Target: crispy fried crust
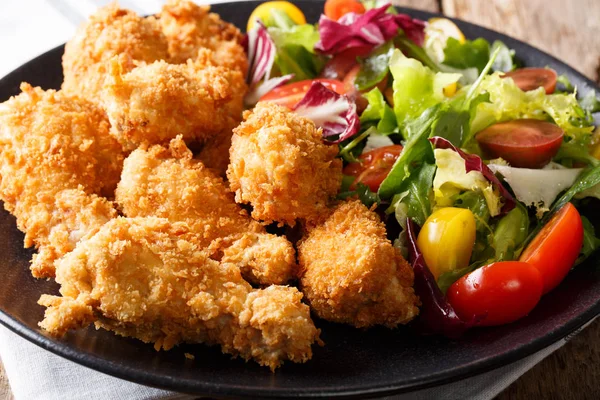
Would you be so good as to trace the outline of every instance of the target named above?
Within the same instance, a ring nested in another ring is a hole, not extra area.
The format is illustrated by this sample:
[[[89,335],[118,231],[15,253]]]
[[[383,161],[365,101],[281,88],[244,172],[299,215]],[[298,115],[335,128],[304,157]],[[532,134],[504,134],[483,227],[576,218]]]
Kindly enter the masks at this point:
[[[168,41],[169,47],[169,61],[173,63],[185,63],[188,59],[195,60],[201,49],[208,49],[214,52],[213,60],[218,64],[238,71],[245,75],[248,68],[248,61],[244,50],[241,45],[242,35],[235,26],[222,20],[217,13],[209,13],[210,6],[198,6],[191,1],[183,0],[168,0],[158,17],[162,30]]]
[[[141,145],[166,144],[177,135],[182,135],[185,141],[201,141],[216,135],[231,126],[232,110],[226,105],[237,97],[233,90],[240,82],[245,85],[238,73],[222,67],[207,66],[201,69],[195,67],[192,63],[175,65],[160,61],[147,65],[138,67],[126,74],[122,74],[121,64],[117,60],[113,60],[109,77],[102,93],[102,105],[106,110],[112,126],[110,133],[128,150],[132,150]]]
[[[359,328],[377,325],[384,325],[391,328],[409,322],[418,314],[418,299],[414,293],[412,269],[386,237],[385,227],[374,212],[370,211],[359,201],[349,201],[339,205],[323,223],[310,231],[298,246],[301,288],[316,315],[327,320],[349,324]]]
[[[234,202],[233,195],[222,180],[200,162],[194,159],[180,137],[171,142],[169,149],[159,146],[152,146],[147,150],[137,149],[125,160],[122,178],[116,192],[116,200],[125,215],[131,217],[143,217],[152,216],[166,218],[174,222],[185,221],[196,236],[193,240],[204,248],[210,247],[212,252],[220,253],[225,250],[225,260],[238,266],[250,282],[262,284],[281,284],[292,278],[295,267],[295,254],[292,246],[286,239],[265,233],[264,228],[252,219]]]
[[[79,28],[73,38],[66,44],[63,59],[63,66],[64,80],[62,88],[66,92],[84,97],[92,101],[97,101],[104,82],[104,77],[108,70],[107,62],[115,56],[119,56],[127,72],[140,63],[150,63],[168,58],[168,45],[166,37],[162,33],[158,23],[154,17],[142,18],[132,11],[121,9],[116,2],[101,8],[84,24]]]
[[[108,135],[108,120],[103,112],[87,101],[50,90],[46,91],[22,83],[21,88],[23,92],[0,105],[0,195],[7,210],[17,217],[17,225],[25,234],[25,247],[36,245],[40,251],[32,266],[34,276],[45,277],[54,275],[52,261],[73,248],[78,239],[94,231],[115,213],[111,203],[102,198],[90,196],[94,194],[112,196],[120,175],[124,156],[118,143]]]
[[[263,290],[254,290],[242,278],[235,265],[214,261],[194,243],[187,240],[187,225],[158,218],[118,218],[110,221],[93,237],[78,244],[77,248],[58,262],[56,279],[61,285],[61,297],[43,295],[38,303],[47,307],[45,318],[40,325],[52,334],[60,336],[70,329],[82,328],[91,323],[122,335],[132,336],[166,350],[181,342],[219,344],[224,352],[250,359],[274,369],[284,361],[305,362],[312,357],[311,346],[319,335],[310,318],[308,306],[301,303],[302,294],[292,287],[272,286]]]
[[[252,204],[252,217],[265,223],[277,222],[281,224],[294,225],[298,219],[313,221],[327,211],[327,205],[340,188],[342,163],[337,157],[337,147],[323,144],[321,130],[316,128],[313,122],[273,103],[258,103],[253,111],[247,111],[244,116],[245,121],[234,130],[230,152],[230,164],[227,173],[231,189],[236,193],[236,202]]]

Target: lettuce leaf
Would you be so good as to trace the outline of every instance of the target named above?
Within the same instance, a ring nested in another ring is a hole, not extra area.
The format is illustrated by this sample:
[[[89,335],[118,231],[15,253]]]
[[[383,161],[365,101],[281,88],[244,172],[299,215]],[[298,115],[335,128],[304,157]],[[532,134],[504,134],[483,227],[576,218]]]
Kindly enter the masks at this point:
[[[433,196],[432,187],[436,166],[425,162],[421,167],[407,178],[403,183],[400,194],[394,196],[392,207],[389,207],[394,211],[396,219],[401,226],[403,226],[407,218],[411,218],[420,225],[424,224],[427,218],[431,215],[432,209],[431,201]]]
[[[490,58],[490,45],[488,41],[482,38],[479,38],[472,41],[467,40],[462,43],[455,38],[449,37],[444,48],[444,57],[443,64],[460,69],[465,69],[475,67],[480,74]]]
[[[363,91],[376,85],[380,82],[387,76],[389,69],[389,63],[394,50],[393,41],[389,41],[373,51],[370,55],[359,63],[360,69],[355,80],[355,86],[359,91]]]
[[[377,130],[380,134],[388,134],[396,132],[398,129],[395,114],[384,98],[382,94],[378,88],[374,88],[363,96],[368,100],[368,106],[363,112],[360,117],[361,124],[369,122],[376,122]]]
[[[564,130],[568,140],[576,140],[588,143],[593,127],[579,105],[575,94],[556,94],[546,95],[543,88],[525,92],[519,89],[511,78],[502,78],[498,72],[484,78],[477,90],[478,94],[489,93],[490,102],[479,104],[474,120],[471,125],[471,132],[474,134],[494,123],[523,118],[531,118],[543,120],[551,120]]]
[[[443,88],[451,84],[456,82],[461,78],[461,74],[453,73],[436,73],[426,67],[420,62],[414,59],[406,57],[400,50],[395,50],[390,61],[390,70],[394,79],[393,86],[394,111],[399,125],[401,126],[409,120],[417,118],[428,108],[442,102],[445,98]]]
[[[319,39],[319,34],[314,25],[306,24],[304,25],[295,25],[290,28],[285,29],[274,27],[268,28],[268,32],[274,43],[276,48],[275,64],[282,75],[293,74],[296,81],[316,78],[325,65],[325,59],[314,52],[314,46]]]

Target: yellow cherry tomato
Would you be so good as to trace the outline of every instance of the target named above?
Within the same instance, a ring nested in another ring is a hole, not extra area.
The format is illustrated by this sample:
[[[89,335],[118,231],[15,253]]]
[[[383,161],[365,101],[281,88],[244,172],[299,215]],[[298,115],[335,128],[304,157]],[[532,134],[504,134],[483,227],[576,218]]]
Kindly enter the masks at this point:
[[[282,11],[295,23],[299,25],[306,24],[306,18],[300,9],[293,4],[287,1],[270,1],[261,4],[255,8],[250,17],[247,24],[247,31],[250,31],[255,26],[257,18],[264,22],[267,21],[271,18],[272,10],[275,9]]]
[[[476,225],[473,213],[467,209],[451,207],[445,207],[434,212],[425,222],[417,238],[417,244],[424,257],[426,263],[437,280],[443,273],[468,266],[475,240],[476,230]]]

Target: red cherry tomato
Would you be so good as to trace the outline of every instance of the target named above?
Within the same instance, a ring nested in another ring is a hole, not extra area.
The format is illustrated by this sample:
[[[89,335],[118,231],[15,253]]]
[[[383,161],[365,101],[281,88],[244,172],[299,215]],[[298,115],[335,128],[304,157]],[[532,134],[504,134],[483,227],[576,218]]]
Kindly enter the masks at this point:
[[[353,67],[357,65],[356,55],[349,55],[345,52],[336,55],[327,62],[320,74],[320,78],[333,79],[342,81],[346,75]]]
[[[379,148],[363,153],[359,158],[360,162],[349,163],[343,170],[343,174],[356,177],[350,188],[354,189],[359,182],[369,186],[371,191],[376,192],[383,181],[389,173],[393,165],[403,149],[402,145],[392,145]]]
[[[580,252],[583,242],[583,224],[579,213],[572,203],[568,203],[557,212],[530,243],[521,255],[519,260],[526,262],[538,269],[542,276],[544,285],[543,292],[545,294],[557,286],[566,276],[575,262]]]
[[[447,292],[447,298],[459,317],[464,320],[471,320],[475,318],[482,318],[480,322],[481,326],[493,326],[507,324],[526,316],[538,303],[542,294],[543,282],[540,272],[534,267],[528,263],[516,261],[505,261],[490,264],[480,268],[462,277],[451,285]]]
[[[562,143],[564,134],[563,130],[558,126],[548,122],[530,119],[522,119],[492,125],[477,134],[476,139],[480,147],[486,156],[490,158],[496,158],[501,157],[515,167],[528,168],[540,168],[547,164],[557,153]]]
[[[540,87],[544,88],[547,94],[552,94],[555,89],[557,81],[557,74],[554,70],[547,68],[521,68],[504,74],[503,77],[510,77],[521,90],[526,91],[534,90]]]
[[[324,14],[331,19],[336,20],[336,21],[344,15],[348,13],[353,12],[359,14],[363,14],[365,11],[365,7],[359,1],[355,0],[326,0],[324,8]]]
[[[285,85],[272,90],[260,98],[259,101],[270,101],[287,107],[291,109],[302,99],[311,86],[313,82],[319,82],[328,88],[340,94],[345,94],[344,84],[340,81],[329,79],[315,79],[313,80],[305,80]]]

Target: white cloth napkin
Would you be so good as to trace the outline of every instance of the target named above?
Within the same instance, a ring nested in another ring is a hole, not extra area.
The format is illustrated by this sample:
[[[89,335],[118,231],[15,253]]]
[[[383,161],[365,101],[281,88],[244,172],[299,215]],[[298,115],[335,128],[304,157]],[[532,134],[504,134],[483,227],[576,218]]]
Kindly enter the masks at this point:
[[[126,399],[130,400],[155,399],[184,399],[188,396],[135,384],[97,372],[64,359],[38,347],[19,337],[5,328],[0,326],[0,355],[16,400],[101,399]],[[73,34],[77,26],[99,7],[108,4],[110,0],[29,0],[11,1],[0,1],[0,62],[0,78],[30,59],[68,40]],[[436,399],[490,399],[494,397],[532,367],[565,343],[562,339],[553,345],[520,361],[476,377],[435,388],[389,398],[405,400]],[[162,0],[120,0],[120,4],[141,14],[156,13],[162,5]],[[210,1],[216,3],[224,0]],[[198,1],[205,4],[209,1]]]

